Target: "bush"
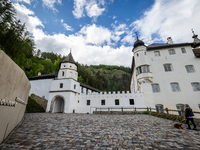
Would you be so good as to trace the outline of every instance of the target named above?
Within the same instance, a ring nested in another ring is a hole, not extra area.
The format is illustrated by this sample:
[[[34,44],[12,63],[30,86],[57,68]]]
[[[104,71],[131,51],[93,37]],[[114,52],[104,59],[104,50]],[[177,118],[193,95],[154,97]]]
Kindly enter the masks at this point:
[[[146,114],[149,114],[149,111],[145,111],[142,113]]]
[[[45,109],[41,106],[34,100],[29,97],[28,99],[28,103],[26,107],[26,112],[28,113],[41,112],[45,112]]]
[[[183,123],[186,123],[186,119],[185,121],[184,118],[181,116],[170,114],[160,113],[156,112],[152,112],[151,115],[158,117],[159,117],[172,120],[175,121],[175,120]]]

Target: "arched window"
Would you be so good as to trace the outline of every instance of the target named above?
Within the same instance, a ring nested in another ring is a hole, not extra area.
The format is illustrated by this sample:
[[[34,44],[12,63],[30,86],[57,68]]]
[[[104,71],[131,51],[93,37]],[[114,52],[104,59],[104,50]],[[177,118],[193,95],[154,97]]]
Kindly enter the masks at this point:
[[[164,106],[161,104],[156,104],[155,106],[159,113],[163,113],[164,111]]]

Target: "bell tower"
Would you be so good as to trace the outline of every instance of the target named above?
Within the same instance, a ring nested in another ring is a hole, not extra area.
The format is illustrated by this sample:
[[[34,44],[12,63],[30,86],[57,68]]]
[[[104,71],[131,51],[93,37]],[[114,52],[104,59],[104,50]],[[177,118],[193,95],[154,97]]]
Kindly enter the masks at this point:
[[[78,75],[77,71],[77,67],[70,50],[70,52],[66,58],[60,63],[60,68],[58,74],[58,79],[75,79],[73,80],[77,81]]]

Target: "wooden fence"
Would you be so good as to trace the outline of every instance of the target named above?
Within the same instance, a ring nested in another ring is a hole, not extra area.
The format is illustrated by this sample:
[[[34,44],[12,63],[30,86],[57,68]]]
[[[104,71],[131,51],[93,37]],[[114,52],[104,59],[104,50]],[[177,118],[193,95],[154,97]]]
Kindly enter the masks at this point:
[[[101,115],[103,111],[104,112],[109,112],[111,115],[114,111],[117,112],[115,111],[120,112],[127,112],[127,109],[130,113],[130,111],[133,112],[140,112],[149,111],[150,115],[152,112],[156,112],[170,114],[170,112],[176,112],[179,114],[177,115],[184,116],[184,109],[179,110],[167,109],[169,108],[161,109],[148,107],[146,108],[128,107],[90,107],[90,114],[92,110],[96,110],[94,111],[98,112],[98,110]],[[196,112],[196,114],[200,114],[200,112],[197,112],[193,111],[194,115]]]

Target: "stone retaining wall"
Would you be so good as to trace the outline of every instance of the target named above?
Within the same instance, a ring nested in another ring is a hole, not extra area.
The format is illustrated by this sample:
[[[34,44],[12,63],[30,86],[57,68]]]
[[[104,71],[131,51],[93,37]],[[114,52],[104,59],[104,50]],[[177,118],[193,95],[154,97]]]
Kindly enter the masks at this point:
[[[47,105],[48,101],[49,100],[46,100],[44,96],[42,97],[38,96],[34,94],[32,94],[31,93],[30,98],[33,99],[46,110]]]

